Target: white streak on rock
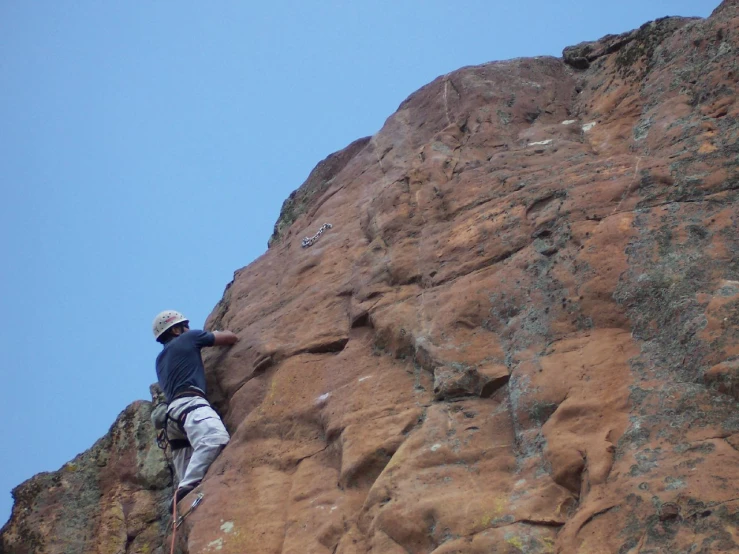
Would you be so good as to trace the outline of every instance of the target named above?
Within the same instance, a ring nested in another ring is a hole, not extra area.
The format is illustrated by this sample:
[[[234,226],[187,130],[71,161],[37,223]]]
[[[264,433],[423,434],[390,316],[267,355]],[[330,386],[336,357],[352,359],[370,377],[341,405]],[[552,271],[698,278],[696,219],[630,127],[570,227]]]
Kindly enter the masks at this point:
[[[584,124],[582,127],[583,132],[587,132],[591,130],[595,125],[596,127],[596,122],[589,122],[591,123]]]
[[[553,141],[553,139],[549,139],[547,140],[535,142],[531,142],[528,146],[545,145],[551,144]]]
[[[441,448],[441,444],[437,443],[430,447],[430,450],[433,452],[435,452]]]
[[[330,393],[324,393],[324,394],[320,396],[315,400],[315,404],[318,405],[322,405],[326,403],[326,402],[329,398],[331,396]]]
[[[362,382],[372,377],[373,376],[369,375],[358,379],[358,382]]]
[[[577,122],[577,120],[566,120],[562,122],[562,125],[569,125],[573,124]]]
[[[234,527],[234,523],[230,521],[223,523],[220,528],[220,529],[226,533],[230,533],[232,532]]]

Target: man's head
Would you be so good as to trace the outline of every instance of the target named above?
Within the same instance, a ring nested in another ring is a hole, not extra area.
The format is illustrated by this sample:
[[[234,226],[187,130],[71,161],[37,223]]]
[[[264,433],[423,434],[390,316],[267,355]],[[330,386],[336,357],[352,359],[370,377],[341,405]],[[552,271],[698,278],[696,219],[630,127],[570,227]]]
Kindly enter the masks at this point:
[[[157,315],[153,323],[153,332],[156,340],[161,343],[165,344],[174,338],[180,335],[189,329],[189,320],[178,312],[171,310],[166,310]]]

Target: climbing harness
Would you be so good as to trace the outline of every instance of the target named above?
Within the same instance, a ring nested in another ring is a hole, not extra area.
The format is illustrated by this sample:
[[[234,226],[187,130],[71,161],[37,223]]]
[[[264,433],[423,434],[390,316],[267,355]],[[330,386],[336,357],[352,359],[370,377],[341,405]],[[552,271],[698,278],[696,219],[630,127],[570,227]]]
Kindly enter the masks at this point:
[[[171,450],[176,450],[189,447],[190,444],[187,438],[181,439],[170,439],[168,435],[168,426],[170,421],[174,422],[180,430],[181,434],[186,436],[184,425],[187,415],[198,408],[209,406],[209,404],[197,404],[186,408],[181,411],[177,418],[172,417],[168,410],[168,404],[164,403],[160,403],[155,410],[159,410],[161,406],[165,406],[164,415],[162,416],[158,414],[154,422],[157,433],[156,441],[159,448],[165,451],[166,458],[166,449],[169,444]]]
[[[325,230],[332,229],[333,225],[329,223],[324,223],[313,237],[306,237],[302,239],[301,247],[305,248],[310,247],[318,240]]]

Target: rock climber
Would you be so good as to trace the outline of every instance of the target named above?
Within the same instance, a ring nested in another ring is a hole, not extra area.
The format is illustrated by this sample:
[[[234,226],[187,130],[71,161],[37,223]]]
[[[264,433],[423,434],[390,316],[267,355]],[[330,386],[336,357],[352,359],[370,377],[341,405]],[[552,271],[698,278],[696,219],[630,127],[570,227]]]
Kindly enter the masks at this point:
[[[156,340],[164,346],[156,360],[156,370],[159,384],[166,397],[168,404],[165,428],[171,448],[178,485],[172,502],[176,504],[200,483],[208,468],[228,442],[230,437],[220,418],[207,400],[204,368],[201,356],[201,348],[205,347],[233,345],[240,339],[232,331],[217,331],[189,330],[189,320],[177,311],[167,310],[157,315],[153,323],[153,330]]]

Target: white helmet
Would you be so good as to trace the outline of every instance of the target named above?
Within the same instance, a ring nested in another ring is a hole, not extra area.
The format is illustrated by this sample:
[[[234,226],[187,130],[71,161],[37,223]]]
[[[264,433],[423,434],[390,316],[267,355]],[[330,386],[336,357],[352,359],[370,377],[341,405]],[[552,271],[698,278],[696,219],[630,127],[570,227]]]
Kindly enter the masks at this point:
[[[190,321],[180,313],[173,310],[166,310],[156,316],[153,322],[153,332],[156,340],[157,339],[170,328],[179,323]]]

